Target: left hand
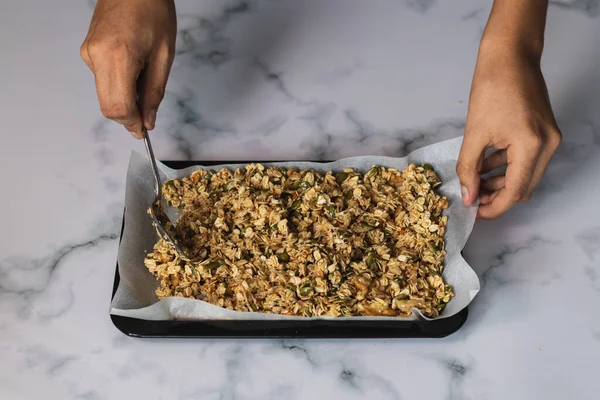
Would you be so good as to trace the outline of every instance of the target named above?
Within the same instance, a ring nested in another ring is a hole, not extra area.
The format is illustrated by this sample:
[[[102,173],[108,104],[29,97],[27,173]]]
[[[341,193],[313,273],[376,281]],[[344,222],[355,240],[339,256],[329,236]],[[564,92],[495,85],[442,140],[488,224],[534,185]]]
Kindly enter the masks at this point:
[[[541,180],[551,158],[561,142],[561,133],[556,123],[550,104],[547,90],[538,58],[516,53],[511,49],[504,51],[499,45],[488,49],[480,49],[472,85],[464,139],[457,164],[457,173],[462,185],[464,203],[471,206],[479,195],[480,203],[478,218],[491,219],[498,217],[520,202],[528,200]],[[480,176],[507,165],[506,173],[483,180]],[[497,150],[485,158],[485,151],[492,147]]]

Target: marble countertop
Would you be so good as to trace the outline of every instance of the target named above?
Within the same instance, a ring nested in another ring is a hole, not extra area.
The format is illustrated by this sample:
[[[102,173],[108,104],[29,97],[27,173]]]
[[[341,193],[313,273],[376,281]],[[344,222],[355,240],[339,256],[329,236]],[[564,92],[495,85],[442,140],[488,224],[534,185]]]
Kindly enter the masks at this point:
[[[550,8],[543,68],[564,140],[534,198],[496,221],[477,222],[464,254],[481,277],[482,289],[470,308],[469,320],[458,333],[440,340],[147,340],[128,338],[114,328],[108,314],[123,203],[126,168],[131,149],[144,149],[115,123],[104,121],[99,113],[92,76],[79,57],[79,46],[86,33],[94,2],[23,0],[0,4],[0,117],[3,226],[0,243],[0,399],[319,399],[592,399],[598,396],[598,363],[600,352],[600,218],[598,212],[600,157],[600,7],[598,0],[555,0]],[[462,134],[477,45],[492,2],[475,0],[317,1],[178,1],[179,23],[178,53],[153,139],[156,153],[161,159],[329,159],[362,154],[400,155],[425,145]]]

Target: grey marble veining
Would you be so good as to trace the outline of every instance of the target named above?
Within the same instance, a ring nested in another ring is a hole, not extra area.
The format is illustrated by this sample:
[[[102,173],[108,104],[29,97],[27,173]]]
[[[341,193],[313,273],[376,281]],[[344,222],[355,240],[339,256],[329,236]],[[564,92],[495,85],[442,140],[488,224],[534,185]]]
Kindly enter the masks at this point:
[[[598,394],[597,361],[600,355],[600,220],[598,213],[600,158],[600,18],[598,0],[551,0],[543,68],[564,140],[534,198],[498,220],[477,223],[464,253],[482,280],[482,290],[470,308],[470,318],[459,332],[442,340],[139,340],[125,337],[112,326],[108,314],[122,212],[126,168],[131,149],[144,149],[118,126],[100,117],[92,76],[78,56],[95,2],[25,0],[0,4],[0,116],[3,123],[0,162],[4,187],[0,201],[6,223],[0,242],[0,399],[302,399],[325,398],[364,399],[596,399]],[[163,159],[327,159],[368,154],[400,156],[425,145],[463,134],[470,83],[479,39],[492,3],[472,0],[283,1],[181,1],[177,2],[179,17],[177,56],[153,137],[156,154]]]

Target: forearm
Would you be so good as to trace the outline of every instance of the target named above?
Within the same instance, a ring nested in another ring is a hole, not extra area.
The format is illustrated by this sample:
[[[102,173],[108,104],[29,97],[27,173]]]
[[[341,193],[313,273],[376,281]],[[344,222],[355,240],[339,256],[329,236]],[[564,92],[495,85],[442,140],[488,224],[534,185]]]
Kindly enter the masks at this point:
[[[537,58],[541,57],[544,41],[544,37],[548,0],[495,0],[481,42],[481,50],[495,52],[511,52],[515,55]]]

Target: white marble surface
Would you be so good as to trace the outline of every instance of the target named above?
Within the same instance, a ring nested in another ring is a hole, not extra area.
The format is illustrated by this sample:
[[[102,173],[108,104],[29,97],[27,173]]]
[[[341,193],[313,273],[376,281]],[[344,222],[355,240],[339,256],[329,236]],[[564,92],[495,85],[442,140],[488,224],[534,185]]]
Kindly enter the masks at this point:
[[[458,333],[441,340],[190,340],[142,340],[125,337],[112,326],[108,313],[124,193],[126,166],[131,148],[144,149],[115,124],[101,120],[91,74],[79,58],[78,48],[87,30],[93,2],[81,0],[24,0],[0,3],[0,153],[2,226],[0,245],[0,399],[320,399],[597,399],[600,350],[600,177],[600,6],[597,0],[554,0],[549,16],[544,68],[552,100],[565,139],[534,199],[498,220],[478,223],[464,252],[482,279],[483,289],[473,304],[468,322]],[[178,0],[180,19],[179,52],[154,136],[156,152],[163,159],[207,159],[332,158],[369,153],[395,155],[462,133],[470,81],[478,43],[491,1],[472,0],[282,1],[235,2]]]

